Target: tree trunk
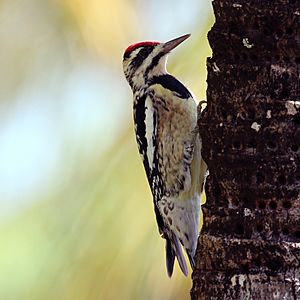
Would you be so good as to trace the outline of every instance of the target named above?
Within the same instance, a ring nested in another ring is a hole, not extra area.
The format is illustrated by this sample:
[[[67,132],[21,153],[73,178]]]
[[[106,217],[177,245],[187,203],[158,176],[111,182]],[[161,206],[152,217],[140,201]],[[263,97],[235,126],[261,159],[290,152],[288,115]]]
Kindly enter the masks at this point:
[[[193,275],[192,299],[300,299],[300,125],[300,1],[292,0],[261,1],[257,0],[215,0],[213,4],[216,22],[209,34],[209,40],[214,56],[207,61],[208,74],[207,107],[199,121],[200,133],[203,139],[203,156],[208,165],[210,172],[206,186],[207,203],[203,206],[204,223],[199,240],[196,259],[197,263]]]

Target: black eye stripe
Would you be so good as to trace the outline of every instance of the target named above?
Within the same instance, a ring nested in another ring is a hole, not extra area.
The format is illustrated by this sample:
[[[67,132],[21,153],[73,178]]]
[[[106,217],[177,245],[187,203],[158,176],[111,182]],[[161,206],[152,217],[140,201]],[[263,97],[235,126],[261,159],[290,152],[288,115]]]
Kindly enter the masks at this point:
[[[137,54],[137,55],[132,61],[130,65],[133,70],[135,70],[143,63],[144,59],[141,55]]]
[[[150,52],[151,53],[152,49],[150,49],[151,50],[149,53],[149,50],[149,48],[142,48],[139,53],[139,55],[142,55],[140,56],[145,57],[149,55],[149,54]]]
[[[153,46],[148,46],[146,47],[142,47],[142,48],[138,53],[131,63],[132,64],[130,64],[133,70],[137,70],[149,55],[150,55],[154,48]]]

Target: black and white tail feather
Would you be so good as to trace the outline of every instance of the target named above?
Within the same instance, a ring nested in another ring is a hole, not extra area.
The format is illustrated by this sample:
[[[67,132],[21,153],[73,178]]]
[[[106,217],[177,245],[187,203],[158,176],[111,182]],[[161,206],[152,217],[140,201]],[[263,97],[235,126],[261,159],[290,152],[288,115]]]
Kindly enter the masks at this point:
[[[168,276],[172,276],[174,264],[176,258],[181,269],[185,276],[189,274],[182,248],[186,251],[191,267],[195,267],[195,255],[198,235],[201,206],[200,199],[207,167],[201,156],[201,140],[197,128],[197,105],[190,91],[179,81],[166,72],[166,64],[167,54],[174,48],[190,36],[186,35],[165,43],[153,42],[142,42],[129,46],[124,53],[123,62],[123,67],[126,78],[132,88],[134,99],[134,118],[136,138],[137,142],[153,197],[154,206],[159,232],[166,241],[165,247],[166,251],[166,265]]]
[[[166,264],[168,276],[171,277],[173,273],[174,263],[175,257],[176,257],[180,267],[185,276],[189,275],[188,274],[188,270],[184,256],[182,250],[182,248],[179,241],[177,236],[173,233],[170,233],[171,237],[166,238]]]

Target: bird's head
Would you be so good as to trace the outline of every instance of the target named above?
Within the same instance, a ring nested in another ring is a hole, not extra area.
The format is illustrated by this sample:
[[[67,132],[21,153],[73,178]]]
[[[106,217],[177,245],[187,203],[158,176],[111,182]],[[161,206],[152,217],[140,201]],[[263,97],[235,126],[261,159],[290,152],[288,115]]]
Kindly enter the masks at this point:
[[[168,53],[180,44],[190,36],[190,34],[187,34],[176,38],[164,43],[153,41],[148,41],[136,43],[129,46],[125,51],[123,57],[123,69],[127,80],[132,88],[136,88],[143,87],[148,80],[155,76],[161,75],[166,73],[166,64]]]

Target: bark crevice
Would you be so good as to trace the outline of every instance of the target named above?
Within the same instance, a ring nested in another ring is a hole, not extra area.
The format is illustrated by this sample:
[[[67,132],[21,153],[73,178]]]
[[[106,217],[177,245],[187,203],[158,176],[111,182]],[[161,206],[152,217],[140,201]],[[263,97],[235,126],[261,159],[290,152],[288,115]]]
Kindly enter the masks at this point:
[[[274,1],[244,0],[237,1],[214,0],[213,4],[216,22],[208,35],[213,54],[207,61],[208,77],[207,106],[199,121],[199,128],[203,143],[203,156],[208,165],[210,172],[206,186],[207,203],[203,206],[204,223],[198,243],[196,268],[193,273],[192,299],[300,299],[300,136],[300,1],[278,0]]]

